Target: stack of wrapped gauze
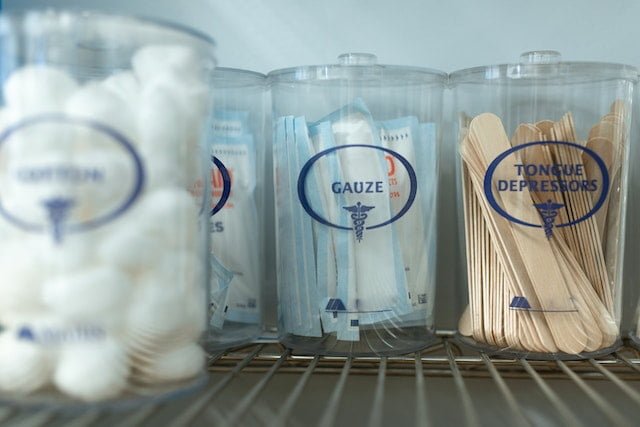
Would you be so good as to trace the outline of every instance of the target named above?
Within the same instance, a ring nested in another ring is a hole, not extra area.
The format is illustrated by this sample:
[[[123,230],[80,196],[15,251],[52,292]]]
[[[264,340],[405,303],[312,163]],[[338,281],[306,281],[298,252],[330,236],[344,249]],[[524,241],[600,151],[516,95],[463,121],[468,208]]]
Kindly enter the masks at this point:
[[[74,398],[94,400],[116,397],[134,387],[191,379],[204,367],[204,354],[197,343],[206,323],[206,244],[200,226],[204,194],[192,191],[202,185],[204,166],[200,137],[208,115],[209,91],[197,52],[187,47],[176,45],[150,45],[139,49],[132,59],[132,71],[120,71],[103,80],[80,83],[61,68],[34,64],[15,70],[3,83],[4,107],[0,112],[0,311],[0,390],[27,394],[51,385]]]

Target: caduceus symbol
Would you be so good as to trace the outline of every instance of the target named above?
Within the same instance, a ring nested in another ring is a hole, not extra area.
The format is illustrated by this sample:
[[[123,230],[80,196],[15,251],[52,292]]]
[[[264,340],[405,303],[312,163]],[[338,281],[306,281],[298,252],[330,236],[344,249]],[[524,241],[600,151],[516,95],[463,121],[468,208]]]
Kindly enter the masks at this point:
[[[353,222],[353,229],[355,233],[357,242],[361,242],[363,238],[364,229],[365,221],[367,217],[367,212],[375,208],[374,206],[368,206],[364,205],[360,202],[358,202],[352,206],[342,207],[349,212],[351,212],[350,216]]]
[[[565,206],[564,204],[556,203],[549,199],[543,203],[533,204],[538,210],[543,220],[543,227],[547,238],[550,239],[552,235],[553,226],[556,218],[559,213],[559,209]]]
[[[59,245],[62,241],[63,235],[63,229],[64,223],[68,217],[71,210],[75,203],[73,199],[60,197],[54,197],[41,202],[43,206],[47,211],[52,228],[54,242]]]

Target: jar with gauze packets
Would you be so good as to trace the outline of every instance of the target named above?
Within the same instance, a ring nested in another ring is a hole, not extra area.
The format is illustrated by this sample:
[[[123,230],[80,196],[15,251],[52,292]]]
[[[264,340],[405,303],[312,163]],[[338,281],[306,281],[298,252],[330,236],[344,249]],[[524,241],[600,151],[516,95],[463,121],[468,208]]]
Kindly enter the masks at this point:
[[[519,63],[480,67],[454,72],[450,77],[457,114],[461,227],[464,231],[465,269],[469,304],[459,320],[459,340],[487,351],[536,358],[585,358],[612,352],[620,345],[621,283],[632,92],[638,79],[635,67],[615,64],[587,62],[563,62],[556,51],[536,51],[523,54]]]
[[[264,224],[264,199],[265,113],[267,88],[265,75],[245,70],[217,68],[214,73],[214,109],[211,124],[211,185],[212,193],[209,228],[211,239],[211,259],[209,332],[206,342],[207,349],[212,351],[248,343],[259,337],[262,331],[262,296],[264,268],[263,234]]]
[[[209,204],[207,147],[202,136],[210,113],[211,93],[210,77],[215,66],[213,40],[192,30],[141,19],[101,14],[33,11],[22,15],[0,17],[0,255],[0,396],[4,401],[15,399],[24,404],[67,406],[82,405],[130,405],[184,393],[206,383],[205,354],[198,341],[206,328],[208,240],[205,228]]]
[[[446,74],[435,70],[377,64],[375,56],[368,54],[340,55],[338,64],[300,67],[275,71],[269,74],[272,93],[274,125],[274,183],[276,196],[278,301],[280,334],[283,343],[299,353],[338,355],[392,355],[415,351],[434,343],[433,324],[436,257],[436,219],[438,168],[438,145]]]

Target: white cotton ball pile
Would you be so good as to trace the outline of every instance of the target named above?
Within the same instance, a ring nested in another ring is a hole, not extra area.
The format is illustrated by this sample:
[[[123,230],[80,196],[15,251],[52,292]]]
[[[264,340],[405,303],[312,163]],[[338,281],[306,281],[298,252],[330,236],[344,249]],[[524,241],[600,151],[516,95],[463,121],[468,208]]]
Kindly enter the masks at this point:
[[[130,106],[130,111],[136,111],[138,106],[141,87],[139,81],[133,73],[129,71],[123,71],[114,74],[105,79],[101,84],[107,89],[117,95]]]
[[[148,192],[138,205],[135,215],[139,218],[142,229],[160,237],[166,245],[170,248],[198,251],[199,226],[197,221],[201,210],[195,199],[187,192],[177,187],[164,187],[164,188]],[[172,224],[171,228],[166,226]]]
[[[188,82],[203,82],[201,59],[195,50],[179,45],[169,45],[153,45],[142,48],[136,53],[132,59],[132,63],[133,69],[140,82],[151,82],[169,76],[174,76]]]
[[[163,242],[156,236],[146,233],[141,233],[139,227],[135,224],[127,223],[119,227],[110,235],[106,236],[104,240],[98,244],[97,253],[99,260],[106,264],[115,266],[125,271],[133,273],[142,272],[154,267],[157,263],[157,256],[158,248],[162,247]]]
[[[0,321],[7,329],[0,334],[0,390],[26,394],[52,384],[73,398],[89,401],[118,397],[133,379],[149,384],[186,380],[198,374],[204,364],[204,353],[197,344],[206,324],[206,257],[202,246],[205,236],[200,224],[202,205],[189,191],[201,177],[203,160],[198,157],[201,130],[205,124],[210,92],[202,79],[199,56],[191,49],[169,44],[144,47],[132,57],[133,71],[121,71],[99,82],[91,82],[80,86],[62,70],[45,66],[28,66],[15,71],[4,83],[5,108],[0,111],[0,132],[15,121],[38,113],[60,113],[69,117],[65,124],[48,122],[28,126],[16,133],[5,152],[8,169],[14,172],[23,166],[44,171],[49,164],[77,166],[105,172],[101,183],[48,179],[31,186],[19,184],[3,186],[3,206],[37,224],[45,224],[40,232],[27,232],[11,224],[0,245]],[[37,202],[52,196],[71,196],[75,203],[70,217],[75,225],[84,224],[119,207],[135,184],[133,161],[126,148],[129,143],[143,163],[144,187],[131,207],[106,225],[88,229],[68,227],[60,241],[54,240],[48,224],[50,212]],[[87,119],[124,136],[128,144],[116,144],[109,134],[91,126],[78,126],[73,119]],[[20,330],[29,331],[25,339],[18,338]],[[0,216],[0,228],[4,229],[5,218]]]
[[[48,112],[57,112],[62,111],[67,100],[77,88],[77,83],[65,72],[50,66],[38,65],[30,65],[14,71],[5,82],[3,86],[3,92],[6,103],[13,113],[18,114],[22,117],[27,115]]]
[[[127,386],[130,367],[124,344],[108,337],[106,340],[92,342],[69,344],[62,349],[59,356],[59,360],[54,373],[54,384],[61,390],[69,395],[79,399],[90,401],[101,400],[115,397],[122,393]]]
[[[173,381],[177,381],[193,377],[201,371],[205,362],[205,354],[201,347],[194,343],[190,343],[166,352],[158,353],[151,358],[144,364],[137,368],[136,379],[145,382],[155,382],[160,381],[164,382]]]
[[[14,239],[3,242],[0,248],[0,319],[6,319],[17,313],[32,313],[37,312],[44,306],[41,295],[42,283],[45,277],[41,265],[41,260],[37,248],[32,239]]]
[[[76,91],[70,96],[65,105],[65,112],[73,116],[86,118],[104,122],[106,117],[108,125],[128,138],[134,139],[136,135],[135,123],[133,117],[133,111],[128,103],[116,94],[98,83],[89,83]],[[80,133],[80,137],[91,137],[95,134],[95,130],[85,131]]]
[[[82,320],[100,319],[102,323],[108,324],[118,320],[120,308],[127,300],[131,292],[133,285],[129,276],[116,268],[104,266],[95,266],[71,274],[58,276],[43,283],[43,301],[49,308],[64,318]]]
[[[27,340],[18,339],[17,330],[9,329],[0,333],[0,390],[22,393],[30,393],[43,387],[50,381],[52,369],[51,356],[42,346]]]

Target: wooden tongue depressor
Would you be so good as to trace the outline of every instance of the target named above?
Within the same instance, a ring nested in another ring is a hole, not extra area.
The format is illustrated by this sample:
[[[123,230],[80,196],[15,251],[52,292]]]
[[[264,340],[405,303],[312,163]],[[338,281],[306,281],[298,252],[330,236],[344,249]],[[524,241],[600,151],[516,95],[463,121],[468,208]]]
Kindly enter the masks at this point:
[[[607,308],[612,310],[613,304],[602,244],[595,220],[593,216],[568,227],[574,238],[568,242],[571,251],[577,259],[592,285]],[[585,217],[592,210],[594,202],[590,193],[583,191],[567,191],[563,192],[565,208],[571,221],[575,221]],[[577,143],[577,139],[571,115],[567,113],[554,126],[552,130],[556,141],[572,142]],[[552,151],[558,163],[578,165],[583,165],[582,157],[578,149],[562,145],[556,145]],[[587,179],[584,175],[582,178]]]
[[[536,125],[524,123],[517,127],[511,139],[512,146],[518,146],[526,143],[546,140],[548,139]],[[535,145],[521,150],[523,162],[529,164],[552,164],[553,162],[549,147],[544,145]],[[562,196],[559,192],[537,190],[529,192],[536,203],[543,203],[550,200],[556,203],[563,203]],[[562,209],[558,212],[556,223],[564,223],[568,222],[568,217],[566,211]],[[571,237],[564,226],[553,231],[565,239],[571,238]],[[551,129],[554,122],[549,121],[546,127],[548,135],[551,135]],[[549,180],[555,180],[556,178],[550,174],[542,177]]]
[[[590,138],[587,142],[587,147],[595,152],[603,161],[607,167],[607,171],[614,171],[614,165],[617,161],[617,157],[615,153],[616,148],[614,148],[613,142],[606,137],[596,136]],[[587,175],[589,179],[597,179],[601,182],[602,176],[600,168],[593,157],[587,154],[583,154],[583,158]],[[601,240],[605,237],[605,227],[609,204],[610,194],[601,208],[594,215]],[[613,180],[609,182],[613,185]],[[610,191],[614,187],[610,186]],[[611,175],[609,178],[613,178]]]
[[[509,317],[510,310],[508,310],[509,301],[499,302],[493,302],[494,298],[508,298],[507,279],[490,238],[487,241],[486,251],[489,255],[490,263],[489,273],[491,277],[487,279],[481,279],[482,264],[478,259],[478,251],[476,246],[479,229],[488,230],[484,220],[466,167],[463,163],[462,170],[466,252],[467,256],[467,276],[470,302],[459,321],[459,332],[466,336],[473,336],[478,342],[488,342],[503,348],[508,347],[521,348],[514,324],[507,323],[516,321],[513,316]],[[490,287],[488,306],[483,306],[481,301],[483,297],[480,280],[484,280],[484,285]],[[488,314],[488,325],[484,320],[483,312]],[[500,307],[505,307],[504,314]],[[488,269],[484,264],[484,270]]]
[[[554,126],[555,122],[551,120],[543,120],[535,123],[535,127],[539,130],[545,140],[551,140],[551,130]]]
[[[583,309],[596,308],[596,312],[592,312],[596,320],[603,320],[604,324],[597,328],[591,328],[589,335],[589,341],[585,350],[592,351],[614,342],[618,332],[613,328],[613,337],[609,335],[603,336],[602,330],[611,333],[611,323],[607,321],[612,318],[606,311],[587,278],[569,249],[564,239],[559,237],[559,231],[567,228],[563,227],[555,230],[552,243],[558,259],[563,266],[562,271],[566,276],[566,282],[573,295],[578,295],[574,302]],[[511,143],[515,146],[529,142],[539,141],[542,136],[537,126],[522,124],[515,130]],[[525,161],[529,163],[540,164],[552,164],[549,148],[542,145],[535,145],[523,150],[527,154]],[[532,192],[532,196],[538,204],[549,199],[558,202],[562,200],[559,192]],[[566,215],[559,215],[561,223],[566,221]],[[600,314],[603,309],[606,315]],[[548,175],[547,179],[554,179]]]
[[[599,123],[592,127],[590,131],[587,143],[587,147],[594,151],[606,162],[609,160],[608,168],[610,176],[610,192],[605,203],[602,207],[595,215],[602,242],[606,237],[606,230],[605,226],[609,210],[609,205],[619,206],[611,202],[611,199],[617,196],[616,192],[619,184],[619,176],[621,161],[624,157],[625,146],[624,123],[624,118],[625,110],[624,103],[620,101],[615,101],[611,108],[612,112],[604,116]],[[594,164],[595,169],[590,169],[596,178],[600,177],[600,172]],[[595,163],[593,159],[585,154],[585,166],[588,162]],[[612,213],[617,216],[617,210]]]
[[[506,251],[509,254],[520,254],[540,305],[532,308],[541,309],[557,348],[566,353],[575,354],[582,352],[588,344],[586,325],[596,324],[589,310],[574,311],[574,296],[569,292],[557,258],[553,254],[551,244],[540,228],[509,224],[511,239],[504,240],[509,246]],[[470,124],[468,141],[474,146],[485,170],[496,157],[512,147],[499,118],[492,114],[486,113],[475,117]],[[540,224],[540,216],[526,187],[523,191],[500,195],[496,194],[496,201],[501,200],[505,210],[520,219],[528,223]],[[516,178],[513,166],[503,162],[495,171],[495,178],[502,179]],[[495,211],[491,210],[491,216],[499,215]]]
[[[468,304],[464,311],[459,320],[458,325],[458,330],[462,335],[467,336],[471,336],[473,333],[473,328],[472,324],[470,307]]]
[[[565,242],[564,238],[560,236],[562,230],[566,230],[566,227],[555,229],[552,242],[556,255],[561,266],[565,266],[561,270],[565,275],[567,284],[573,295],[579,295],[575,299],[575,303],[583,310],[595,307],[606,310],[595,293],[590,283]],[[537,126],[526,124],[520,124],[511,139],[513,147],[514,146],[545,139]],[[603,337],[601,330],[611,332],[610,323],[606,322],[599,328],[590,328],[589,341],[585,349],[587,351],[592,351],[601,348],[605,342],[609,345],[614,342],[617,335],[615,328],[613,332],[614,336]],[[525,154],[524,162],[536,164],[552,164],[551,154],[547,146],[541,145],[535,145],[522,150]],[[563,202],[560,192],[539,192],[530,192],[536,203],[541,203],[548,200],[552,200],[556,202]],[[561,208],[558,217],[558,223],[566,223],[567,219],[566,212]],[[595,320],[606,319],[611,319],[610,314],[600,317],[600,312],[593,313]],[[552,128],[547,127],[548,135],[553,135]],[[550,179],[555,179],[550,175],[543,178]],[[588,302],[582,301],[583,297]],[[587,294],[582,295],[581,291]],[[571,266],[573,270],[569,271]]]
[[[461,143],[461,153],[471,175],[476,198],[481,203],[483,218],[490,230],[494,246],[502,265],[512,296],[526,296],[532,307],[541,307],[520,253],[516,247],[511,230],[511,226],[508,220],[499,215],[488,203],[484,194],[482,184],[486,167],[476,153],[474,145],[466,137]],[[521,344],[517,348],[523,348],[529,351],[552,352],[557,352],[558,349],[546,323],[543,313],[524,310],[511,310],[509,306],[511,300],[507,300],[505,307],[491,308],[512,311],[506,318],[517,320],[505,328],[506,338],[508,342]]]

